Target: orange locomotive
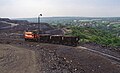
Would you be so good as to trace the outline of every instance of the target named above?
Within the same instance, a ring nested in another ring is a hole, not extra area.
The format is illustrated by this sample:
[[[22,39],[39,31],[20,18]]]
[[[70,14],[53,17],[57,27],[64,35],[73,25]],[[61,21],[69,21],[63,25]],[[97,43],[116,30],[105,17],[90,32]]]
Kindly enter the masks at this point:
[[[30,40],[37,40],[39,38],[39,34],[38,36],[37,31],[25,31],[24,34],[25,41]]]

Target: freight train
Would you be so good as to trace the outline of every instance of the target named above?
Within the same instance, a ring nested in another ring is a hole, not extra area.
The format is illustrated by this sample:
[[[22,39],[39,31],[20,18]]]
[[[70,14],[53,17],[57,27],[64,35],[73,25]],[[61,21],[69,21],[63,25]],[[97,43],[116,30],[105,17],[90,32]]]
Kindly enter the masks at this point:
[[[79,42],[77,41],[79,41],[79,37],[75,36],[71,36],[61,35],[55,35],[47,34],[39,33],[36,31],[25,31],[24,36],[25,41],[34,41],[42,43],[48,43],[57,44],[71,46],[77,46]]]

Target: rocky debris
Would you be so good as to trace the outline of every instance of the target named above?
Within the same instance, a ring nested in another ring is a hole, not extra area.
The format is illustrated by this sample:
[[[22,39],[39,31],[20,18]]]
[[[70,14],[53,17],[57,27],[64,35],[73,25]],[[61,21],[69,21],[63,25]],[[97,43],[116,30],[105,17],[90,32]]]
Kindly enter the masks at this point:
[[[0,45],[1,43],[0,52],[0,73],[120,73],[120,64],[112,61],[107,58],[95,53],[85,50],[81,48],[70,47],[61,45],[57,45],[44,43],[28,42],[26,42],[20,38],[18,38],[18,35],[14,34],[11,35],[13,37],[10,37],[10,35],[11,34],[6,33],[2,33],[1,37],[0,38]],[[7,45],[7,48],[4,47]],[[3,38],[4,36],[4,40]],[[13,39],[15,40],[12,40]]]
[[[112,73],[119,73],[120,69],[120,65],[118,63],[118,65],[114,63],[109,60],[106,59],[106,58],[93,53],[82,49],[78,49],[70,47],[62,46],[53,45],[45,44],[35,44],[31,43],[31,45],[29,44],[26,46],[32,47],[31,50],[35,50],[37,55],[36,58],[37,56],[38,68],[39,72],[48,73],[100,73],[98,72],[105,73],[107,72]]]
[[[1,33],[0,36],[0,40],[1,38],[4,39],[6,38],[7,39],[23,39],[24,36],[23,33],[19,34],[20,33]]]
[[[38,29],[39,25],[40,26],[42,31],[54,30],[54,28],[47,23],[43,23],[43,22],[39,24],[37,23],[31,23],[28,25],[32,27],[28,28],[28,29],[32,29],[35,30],[33,29]]]
[[[0,21],[10,21],[10,19],[8,18],[0,18]]]
[[[96,54],[83,49],[81,49],[70,47],[59,45],[47,44],[31,42],[19,41],[10,41],[9,39],[9,45],[16,46],[16,47],[10,49],[12,50],[11,52],[9,48],[5,49],[8,50],[5,54],[8,54],[7,56],[9,57],[8,60],[2,62],[6,62],[5,69],[3,68],[4,66],[1,61],[0,65],[1,64],[2,65],[0,70],[4,73],[11,71],[11,73],[26,73],[30,72],[29,69],[31,69],[31,73],[119,73],[120,69],[120,65],[112,62],[106,58],[102,56]],[[19,60],[15,60],[17,59],[17,55],[19,57],[23,56]],[[1,60],[6,57],[1,56],[0,59]],[[28,65],[29,60],[30,62],[32,59],[32,63],[29,63]],[[12,55],[10,55],[9,53],[10,51]],[[12,64],[11,62],[11,58],[13,62]],[[6,44],[8,43],[4,43],[4,45]],[[8,42],[8,39],[7,41],[4,42]],[[13,69],[9,68],[12,67]],[[30,53],[31,50],[32,53]],[[23,71],[26,70],[25,72]],[[28,50],[29,52],[27,52]],[[20,52],[20,56],[19,54]],[[10,66],[9,64],[10,62]],[[35,65],[35,69],[34,67]],[[7,60],[7,57],[6,58]],[[13,58],[15,59],[12,59]]]
[[[2,32],[13,33],[18,32],[16,33],[21,32],[22,33],[27,30],[36,30],[41,29],[39,30],[43,31],[48,34],[60,35],[64,34],[64,31],[60,29],[57,29],[56,27],[56,29],[52,27],[52,26],[47,23],[43,23],[43,22],[39,24],[37,23],[31,23],[25,20],[13,20],[6,18],[0,18],[0,31],[1,29],[0,34]],[[40,25],[41,28],[39,28]]]
[[[9,45],[4,44],[0,44],[0,73],[36,73],[35,62],[35,56],[34,58],[35,55],[33,51],[21,48],[16,47]]]
[[[63,57],[61,57],[56,54],[55,50],[52,51],[43,49],[42,48],[41,53],[37,53],[40,54],[41,58],[40,60],[40,57],[38,61],[42,62],[42,66],[41,71],[47,73],[72,73],[78,70],[70,65],[72,64],[69,63],[72,63],[68,61]],[[48,68],[45,68],[46,67]]]
[[[27,24],[30,23],[26,20],[14,20],[7,18],[0,18],[0,21],[11,23],[18,24]]]
[[[59,35],[64,35],[64,31],[61,30],[63,29],[55,29],[53,30],[45,31],[46,34]]]
[[[8,20],[10,21],[6,21],[8,22],[16,24],[21,24],[19,25],[28,24],[30,23],[26,20]]]
[[[11,24],[3,23],[5,22],[0,21],[0,29],[5,29],[6,27],[6,29],[11,27]]]

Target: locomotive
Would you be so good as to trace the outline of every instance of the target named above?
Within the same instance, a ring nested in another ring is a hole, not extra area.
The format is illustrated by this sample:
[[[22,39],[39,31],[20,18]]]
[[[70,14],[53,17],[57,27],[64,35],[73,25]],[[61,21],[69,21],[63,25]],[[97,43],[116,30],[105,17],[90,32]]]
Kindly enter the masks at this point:
[[[79,37],[75,36],[59,35],[54,35],[42,33],[41,34],[39,30],[39,32],[37,31],[25,31],[24,33],[24,37],[25,41],[33,41],[43,43],[48,43],[57,44],[71,46],[77,46],[79,42]]]

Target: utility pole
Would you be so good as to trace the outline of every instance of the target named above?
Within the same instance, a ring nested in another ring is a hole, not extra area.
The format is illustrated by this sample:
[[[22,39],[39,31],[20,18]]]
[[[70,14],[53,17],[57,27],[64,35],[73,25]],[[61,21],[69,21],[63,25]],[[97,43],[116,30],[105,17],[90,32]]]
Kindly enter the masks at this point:
[[[38,19],[38,30],[40,34],[41,29],[40,18],[41,15],[42,17],[42,14],[39,14]]]

